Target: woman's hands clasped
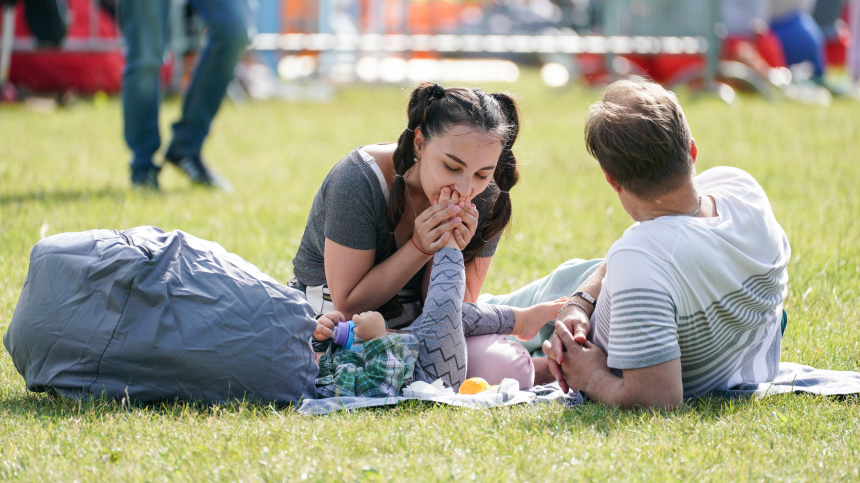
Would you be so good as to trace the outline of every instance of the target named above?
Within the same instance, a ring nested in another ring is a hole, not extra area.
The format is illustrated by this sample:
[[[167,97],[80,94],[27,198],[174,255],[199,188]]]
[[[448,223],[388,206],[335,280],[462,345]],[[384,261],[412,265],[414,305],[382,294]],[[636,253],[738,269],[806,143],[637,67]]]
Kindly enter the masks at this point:
[[[446,187],[442,189],[439,199],[434,201],[430,207],[416,217],[412,240],[421,251],[431,255],[448,243],[449,238],[453,236],[458,247],[462,250],[469,244],[477,228],[479,214],[475,205],[467,198],[461,198],[460,194]]]
[[[469,244],[476,231],[477,227],[479,214],[475,205],[471,203],[471,199],[461,196],[457,191],[453,191],[449,188],[445,187],[440,191],[440,199],[435,202],[441,204],[445,203],[455,205],[461,209],[459,216],[462,222],[451,231],[461,251]]]

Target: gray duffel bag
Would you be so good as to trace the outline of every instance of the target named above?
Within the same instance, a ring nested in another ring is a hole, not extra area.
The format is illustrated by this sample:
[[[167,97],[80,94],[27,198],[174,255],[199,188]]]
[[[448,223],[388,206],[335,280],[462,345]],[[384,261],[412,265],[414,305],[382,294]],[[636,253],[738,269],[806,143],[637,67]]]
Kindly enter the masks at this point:
[[[309,342],[315,327],[314,312],[300,291],[282,285],[214,242],[202,240],[181,231],[164,232],[154,227],[140,227],[122,231],[101,230],[53,235],[41,241],[32,250],[28,276],[3,343],[30,391],[52,390],[69,398],[91,395],[151,402],[177,399],[213,403],[241,400],[287,404],[316,396],[314,381],[319,371]]]

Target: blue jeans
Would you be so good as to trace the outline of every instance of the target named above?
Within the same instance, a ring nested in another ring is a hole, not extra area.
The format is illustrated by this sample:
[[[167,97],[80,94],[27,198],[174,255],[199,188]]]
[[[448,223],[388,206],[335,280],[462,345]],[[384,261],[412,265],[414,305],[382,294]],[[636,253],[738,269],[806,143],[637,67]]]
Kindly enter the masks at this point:
[[[123,75],[122,99],[125,140],[133,154],[132,171],[144,170],[154,166],[152,159],[161,144],[158,123],[158,114],[161,98],[160,71],[169,41],[169,16],[171,0],[129,0],[119,2],[118,17],[126,48],[126,64]],[[176,158],[199,155],[212,121],[218,110],[241,54],[249,42],[249,29],[252,24],[252,14],[249,0],[188,0],[193,9],[207,24],[206,40],[190,85],[183,100],[181,119],[173,125],[173,138],[168,148],[168,154]]]

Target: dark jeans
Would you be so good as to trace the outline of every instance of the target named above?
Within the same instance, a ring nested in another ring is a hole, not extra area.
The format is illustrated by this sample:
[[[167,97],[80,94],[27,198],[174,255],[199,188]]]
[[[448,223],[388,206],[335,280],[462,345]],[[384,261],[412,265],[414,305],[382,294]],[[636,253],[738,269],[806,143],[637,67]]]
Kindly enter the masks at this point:
[[[169,16],[171,0],[132,0],[119,2],[119,22],[126,48],[126,64],[124,72],[122,97],[125,140],[133,153],[132,170],[142,170],[153,166],[152,157],[161,145],[158,120],[158,114],[161,98],[160,71],[169,41]],[[189,88],[183,100],[181,119],[173,125],[173,138],[167,151],[175,158],[198,155],[230,82],[240,55],[249,42],[249,29],[252,24],[252,13],[248,0],[189,0],[195,12],[203,18],[207,25],[206,40]]]

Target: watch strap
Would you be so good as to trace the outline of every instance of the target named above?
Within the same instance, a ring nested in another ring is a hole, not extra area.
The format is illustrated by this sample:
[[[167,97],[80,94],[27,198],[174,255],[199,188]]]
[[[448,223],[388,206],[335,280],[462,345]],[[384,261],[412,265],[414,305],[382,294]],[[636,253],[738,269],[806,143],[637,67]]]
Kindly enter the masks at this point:
[[[579,296],[596,307],[596,300],[593,296],[586,292],[580,291],[579,291],[572,294],[571,298]]]

